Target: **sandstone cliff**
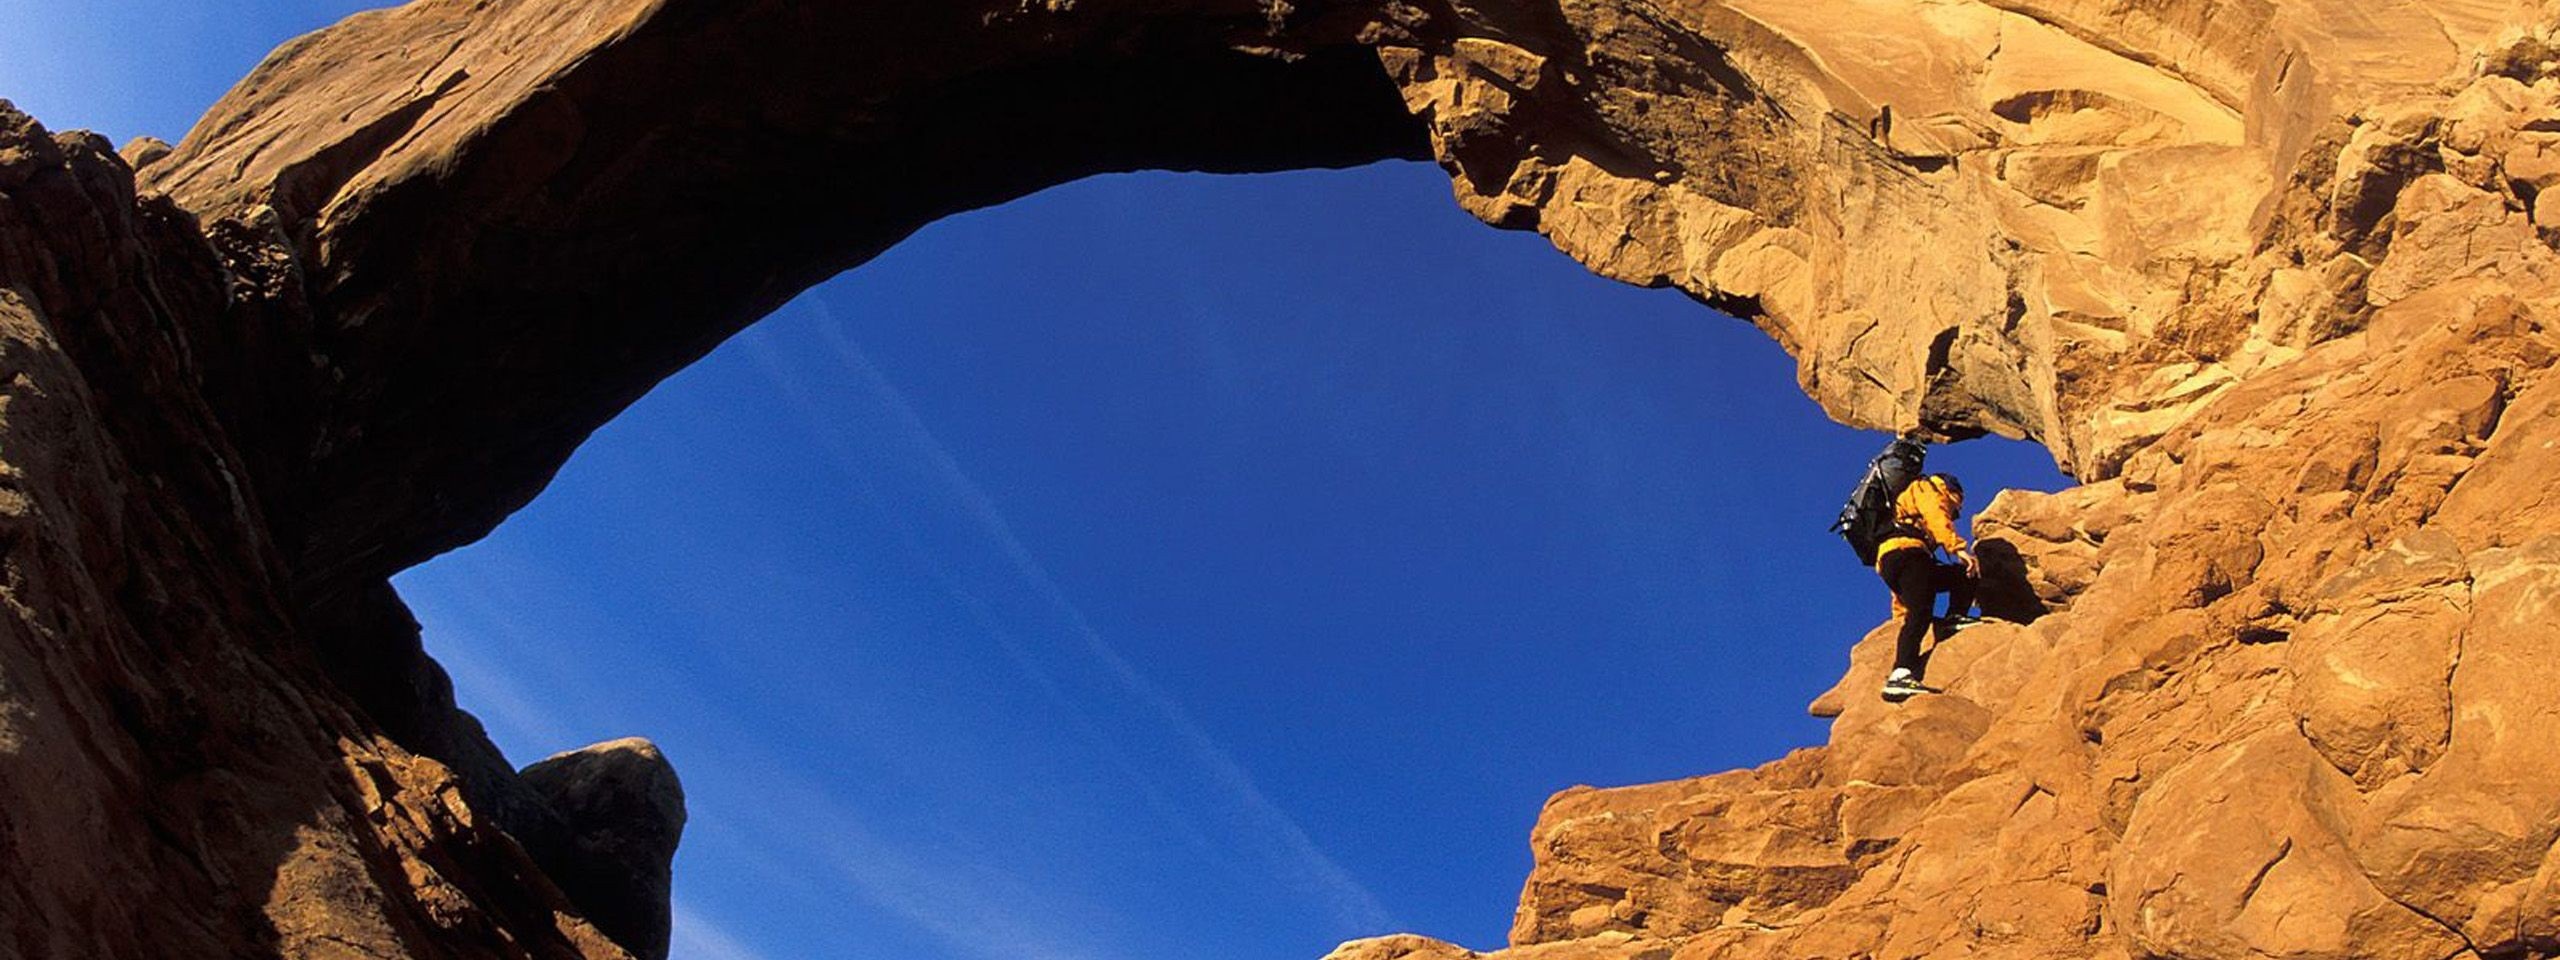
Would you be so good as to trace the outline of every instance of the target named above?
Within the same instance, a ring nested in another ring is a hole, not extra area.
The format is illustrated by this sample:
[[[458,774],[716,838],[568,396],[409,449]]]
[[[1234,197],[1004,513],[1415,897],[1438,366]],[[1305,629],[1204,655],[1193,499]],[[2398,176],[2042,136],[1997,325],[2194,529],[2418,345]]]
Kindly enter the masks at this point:
[[[1679,288],[1758,325],[1798,357],[1804,388],[1846,423],[2033,437],[2089,484],[2055,497],[2003,497],[1984,517],[2028,586],[2005,602],[2043,616],[1950,639],[1930,672],[1951,693],[1890,709],[1873,699],[1880,638],[1816,710],[1837,717],[1831,745],[1700,781],[1559,794],[1544,815],[1509,957],[2516,957],[2560,954],[2560,707],[2534,669],[2560,661],[2560,385],[2551,375],[2560,262],[2560,4],[2519,0],[1658,0],[799,4],[770,0],[418,0],[281,48],[173,150],[50,133],[0,109],[0,550],[0,849],[0,953],[63,956],[611,956],[664,949],[646,880],[682,814],[662,757],[625,745],[520,778],[460,712],[384,577],[485,531],[534,494],[580,439],[653,383],[796,292],[937,218],[1101,170],[1252,170],[1430,155],[1451,172],[1457,202],[1492,225],[1537,230],[1605,276]],[[1467,955],[1411,936],[1345,945],[1341,960]]]

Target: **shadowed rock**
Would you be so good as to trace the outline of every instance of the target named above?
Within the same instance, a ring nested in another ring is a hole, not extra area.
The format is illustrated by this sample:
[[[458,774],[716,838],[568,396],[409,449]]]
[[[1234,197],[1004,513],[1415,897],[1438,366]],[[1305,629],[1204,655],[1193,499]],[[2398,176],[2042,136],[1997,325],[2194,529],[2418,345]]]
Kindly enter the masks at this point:
[[[1150,168],[1246,171],[1429,155],[1450,172],[1456,203],[1492,225],[1535,230],[1603,276],[1682,290],[1758,325],[1798,358],[1804,388],[1844,423],[2038,439],[2087,486],[1998,499],[1981,519],[2043,617],[1957,633],[1930,654],[1938,696],[1881,704],[1882,633],[1861,640],[1820,711],[1836,717],[1830,743],[1749,772],[1557,797],[1541,820],[1514,935],[1516,957],[2512,957],[2560,953],[2560,778],[2552,598],[2560,595],[2560,341],[2558,2],[2293,0],[1711,0],[816,4],[763,0],[424,0],[351,20],[277,51],[166,157],[0,115],[0,716],[0,951],[36,956],[623,957],[581,911],[648,947],[664,934],[647,880],[673,780],[626,756],[542,800],[457,709],[383,578],[485,532],[534,495],[580,440],[656,382],[768,310],[935,219],[1097,172]],[[1347,946],[1342,957],[1468,956],[1410,936]]]
[[[670,935],[671,862],[686,822],[684,795],[674,769],[651,741],[628,737],[553,756],[523,769],[522,780],[557,816],[557,833],[518,834],[575,904],[597,927],[643,960],[666,960]]]

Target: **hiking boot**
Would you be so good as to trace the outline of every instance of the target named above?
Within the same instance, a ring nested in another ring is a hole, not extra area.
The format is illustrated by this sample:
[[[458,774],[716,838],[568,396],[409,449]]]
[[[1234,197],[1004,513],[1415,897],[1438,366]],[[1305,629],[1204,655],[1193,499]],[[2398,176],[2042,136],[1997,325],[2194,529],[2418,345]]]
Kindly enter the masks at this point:
[[[1888,702],[1899,703],[1924,690],[1914,672],[1907,668],[1895,668],[1884,683],[1881,694],[1882,698]]]
[[[1936,625],[1946,633],[1954,633],[1986,622],[1982,617],[1969,615],[1958,615],[1940,619]]]

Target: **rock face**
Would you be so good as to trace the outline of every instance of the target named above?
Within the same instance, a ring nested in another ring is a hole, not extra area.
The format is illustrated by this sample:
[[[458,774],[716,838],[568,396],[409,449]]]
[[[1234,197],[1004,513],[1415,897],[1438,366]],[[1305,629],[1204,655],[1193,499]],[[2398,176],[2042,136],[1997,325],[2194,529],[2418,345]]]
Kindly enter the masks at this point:
[[[227,267],[187,213],[165,198],[136,196],[130,171],[108,143],[84,134],[54,136],[0,103],[0,463],[0,809],[0,957],[418,956],[615,957],[621,952],[577,917],[521,849],[470,804],[453,770],[399,746],[331,681],[304,628],[315,620],[294,600],[293,574],[206,385],[224,364]]]
[[[556,755],[523,769],[521,779],[558,815],[562,828],[548,833],[516,832],[530,848],[540,851],[553,844],[567,848],[537,859],[546,864],[563,864],[552,875],[597,928],[644,960],[666,960],[670,939],[671,864],[686,818],[684,795],[673,768],[652,742],[628,737]]]
[[[2088,485],[2055,496],[2002,496],[1982,518],[2020,623],[1950,637],[1930,669],[1946,693],[1890,708],[1874,699],[1885,640],[1871,635],[1816,712],[1835,717],[1832,742],[1756,769],[1661,785],[1564,792],[1546,810],[1507,957],[2519,957],[2560,955],[2560,702],[2536,670],[2560,660],[2560,395],[2559,4],[2548,0],[1432,0],[809,4],[768,0],[427,0],[358,17],[277,51],[173,150],[50,133],[0,108],[0,596],[0,955],[613,956],[660,949],[663,860],[682,815],[663,763],[620,748],[518,775],[460,711],[385,576],[485,532],[536,492],[579,440],[655,382],[785,299],[934,219],[1094,172],[1142,168],[1253,170],[1428,155],[1451,172],[1457,202],[1492,225],[1535,230],[1604,276],[1679,288],[1759,325],[1799,359],[1802,386],[1845,423],[2035,438]],[[1473,957],[1450,944],[1406,935],[1346,945],[1338,960]]]

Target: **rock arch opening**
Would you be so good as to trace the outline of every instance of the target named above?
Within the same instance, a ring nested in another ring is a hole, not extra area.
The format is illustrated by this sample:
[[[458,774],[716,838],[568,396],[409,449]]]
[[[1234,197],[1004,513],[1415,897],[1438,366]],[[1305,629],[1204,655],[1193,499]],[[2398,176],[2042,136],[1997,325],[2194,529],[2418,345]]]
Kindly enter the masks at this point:
[[[1495,945],[1524,871],[1517,836],[1539,801],[1570,782],[1639,782],[1764,761],[1822,738],[1804,710],[1881,607],[1880,590],[1820,529],[1873,436],[1833,425],[1792,387],[1792,363],[1757,331],[1673,295],[1598,279],[1533,237],[1487,231],[1452,207],[1437,169],[1407,164],[1248,178],[1140,175],[1084,181],[939,224],[760,323],[596,434],[544,495],[485,542],[402,577],[402,590],[472,708],[520,762],[623,732],[655,737],[679,765],[696,821],[726,828],[690,838],[679,875],[679,917],[785,954],[839,953],[873,936],[915,938],[917,955],[970,955],[935,924],[1018,929],[1064,954],[1136,953],[1128,921],[1225,956],[1294,955],[1399,925]],[[1992,490],[2006,468],[2060,484],[2040,449],[2009,461],[1968,443],[1941,456]],[[812,835],[855,830],[875,864],[857,869]],[[887,877],[902,868],[947,915],[921,919]],[[851,905],[820,925],[782,899]]]
[[[0,902],[30,952],[157,956],[365,949],[385,955],[616,954],[491,824],[511,801],[404,746],[439,697],[381,576],[494,525],[615,409],[730,331],[935,216],[1105,168],[1258,169],[1422,154],[1440,159],[1478,220],[1538,230],[1600,275],[1740,306],[1799,361],[1797,381],[1840,420],[2033,436],[2091,484],[2009,514],[2023,563],[2074,603],[2031,627],[1968,632],[1964,693],[1895,713],[1843,700],[1829,746],[1721,779],[1559,796],[1532,835],[1542,851],[1511,938],[1645,956],[1680,950],[1770,956],[1979,949],[2048,955],[2343,956],[2380,941],[2426,956],[2550,953],[2560,786],[2535,776],[2560,733],[2531,666],[2550,661],[2553,394],[2555,72],[2548,9],[2408,2],[2371,30],[2302,0],[2246,7],[2149,0],[2131,17],[2102,2],[1859,4],[1859,18],[1788,0],[1562,5],[988,3],[907,13],[776,2],[423,0],[288,46],[165,157],[0,116],[0,334],[6,336],[9,596],[0,610],[1,835],[50,869],[0,875]],[[1407,938],[1352,946],[1347,958],[1464,956],[1453,947]],[[1594,824],[1659,823],[1636,843]]]

